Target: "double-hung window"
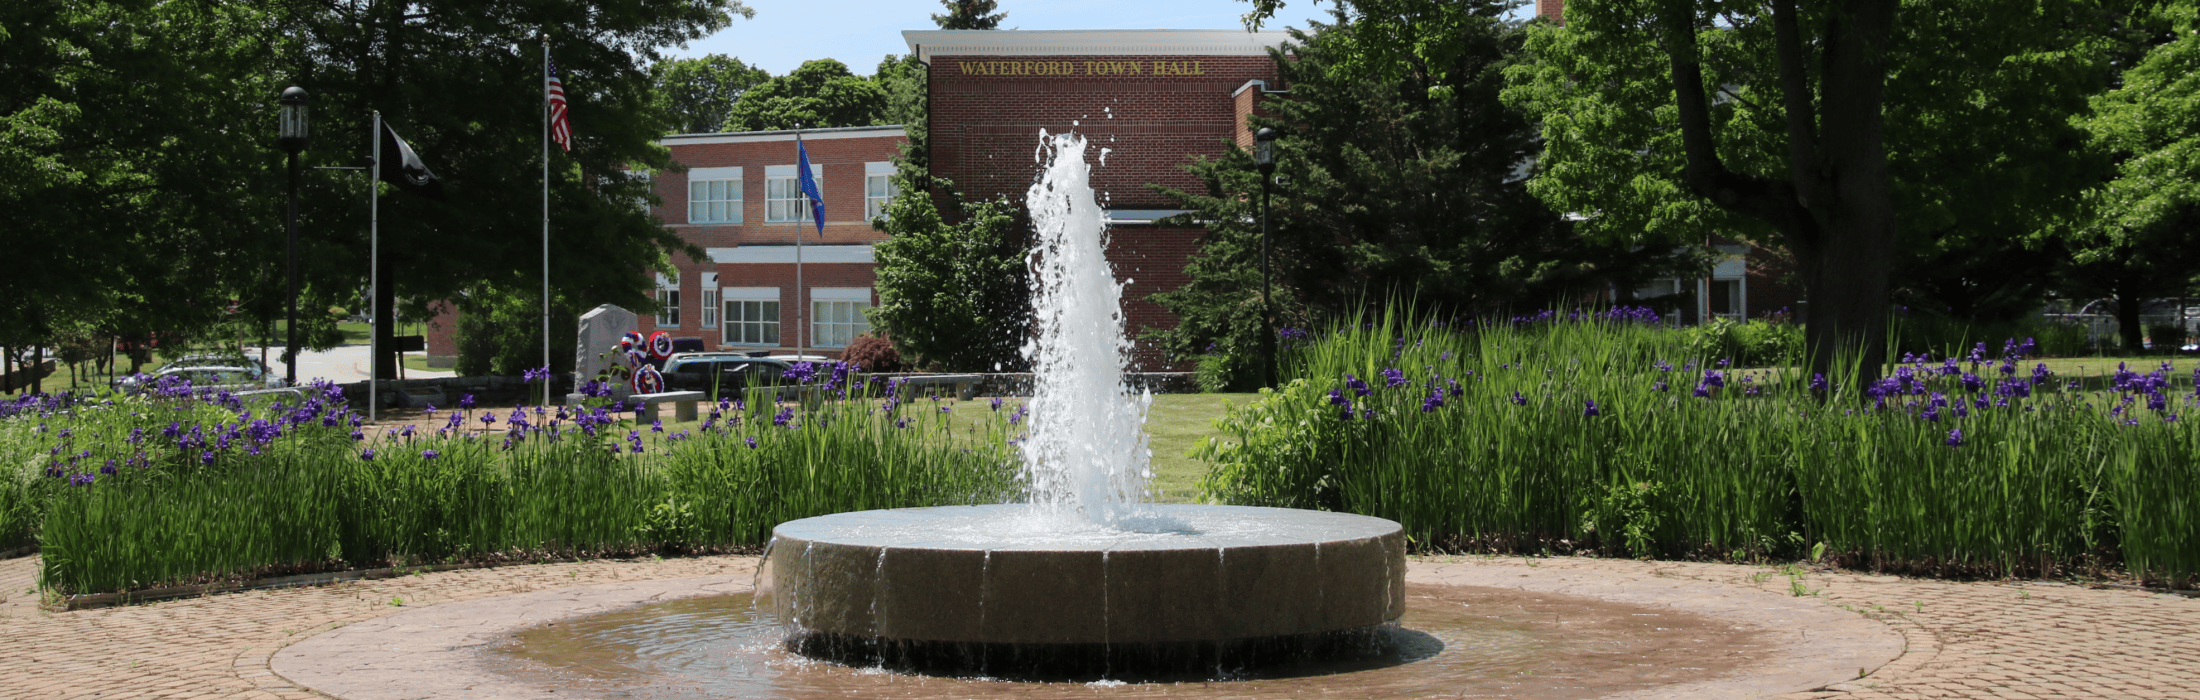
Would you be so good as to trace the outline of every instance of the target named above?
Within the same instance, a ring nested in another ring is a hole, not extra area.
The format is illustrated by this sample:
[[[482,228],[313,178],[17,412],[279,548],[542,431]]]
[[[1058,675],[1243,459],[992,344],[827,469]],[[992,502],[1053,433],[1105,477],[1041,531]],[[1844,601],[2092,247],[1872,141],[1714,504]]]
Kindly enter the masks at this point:
[[[795,165],[767,166],[766,181],[767,207],[767,222],[806,222],[814,219],[799,183]],[[822,196],[825,186],[821,164],[811,164],[812,176]]]
[[[812,288],[812,342],[818,347],[846,347],[856,336],[868,333],[870,328],[865,312],[871,307],[871,290],[867,288]]]
[[[720,291],[718,284],[718,273],[703,273],[699,293],[699,327],[707,329],[717,327],[718,322]]]
[[[724,313],[722,322],[723,332],[723,344],[774,346],[780,345],[780,289],[775,287],[733,288],[722,289]]]
[[[679,327],[680,309],[680,297],[677,278],[659,273],[657,277],[658,284],[657,297],[660,307],[656,320],[657,327],[674,328]]]
[[[865,220],[877,219],[885,216],[887,208],[898,193],[898,189],[892,177],[894,170],[892,163],[888,162],[865,163]]]
[[[693,168],[688,173],[689,190],[688,205],[689,209],[688,222],[692,224],[739,223],[743,220],[743,187],[742,167],[718,167],[714,168]]]

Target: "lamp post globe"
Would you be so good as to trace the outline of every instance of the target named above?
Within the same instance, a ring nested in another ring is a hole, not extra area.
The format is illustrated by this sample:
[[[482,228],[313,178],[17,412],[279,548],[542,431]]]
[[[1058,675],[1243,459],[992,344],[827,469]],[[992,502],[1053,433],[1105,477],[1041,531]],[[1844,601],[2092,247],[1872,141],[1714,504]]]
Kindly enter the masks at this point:
[[[306,90],[292,85],[283,91],[278,99],[280,125],[278,143],[279,147],[288,154],[295,154],[301,151],[307,142],[309,135],[308,123],[310,98]]]
[[[278,100],[279,123],[278,146],[287,154],[288,198],[286,217],[288,246],[287,260],[288,304],[284,358],[286,385],[297,385],[296,358],[298,345],[297,314],[299,287],[297,264],[298,239],[297,220],[298,156],[308,141],[309,94],[304,89],[292,85],[283,91]]]
[[[1255,134],[1255,164],[1260,176],[1261,195],[1260,204],[1261,230],[1261,267],[1263,282],[1261,293],[1263,323],[1261,341],[1264,386],[1277,386],[1276,360],[1276,330],[1271,295],[1272,290],[1270,260],[1270,231],[1268,218],[1270,177],[1275,168],[1273,144],[1279,135],[1273,128],[1262,127]]]

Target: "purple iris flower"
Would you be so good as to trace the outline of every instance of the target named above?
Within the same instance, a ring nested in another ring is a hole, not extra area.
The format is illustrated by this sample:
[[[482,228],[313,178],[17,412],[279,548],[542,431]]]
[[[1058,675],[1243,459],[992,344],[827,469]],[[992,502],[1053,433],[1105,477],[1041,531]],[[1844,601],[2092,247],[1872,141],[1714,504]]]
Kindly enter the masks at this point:
[[[1370,387],[1363,381],[1348,372],[1346,375],[1346,383],[1347,387],[1352,389],[1358,396],[1368,396],[1371,392]]]
[[[1816,392],[1823,392],[1828,390],[1828,383],[1825,377],[1822,373],[1814,373],[1813,377],[1809,385],[1810,390]]]
[[[1386,368],[1379,373],[1385,378],[1385,385],[1389,388],[1394,388],[1402,386],[1408,383],[1403,372],[1395,368]]]
[[[1964,436],[1961,428],[1955,428],[1950,430],[1944,443],[1950,447],[1961,447],[1964,443]]]
[[[1509,400],[1515,405],[1525,405],[1527,402],[1527,398],[1518,391],[1515,390]]]
[[[441,456],[438,451],[432,449],[422,450],[421,456],[425,460],[432,460]]]
[[[1586,417],[1595,417],[1600,415],[1600,411],[1596,402],[1592,400],[1587,400],[1583,415]]]
[[[752,436],[745,438],[746,445],[752,449],[758,448],[758,442],[756,438]]]

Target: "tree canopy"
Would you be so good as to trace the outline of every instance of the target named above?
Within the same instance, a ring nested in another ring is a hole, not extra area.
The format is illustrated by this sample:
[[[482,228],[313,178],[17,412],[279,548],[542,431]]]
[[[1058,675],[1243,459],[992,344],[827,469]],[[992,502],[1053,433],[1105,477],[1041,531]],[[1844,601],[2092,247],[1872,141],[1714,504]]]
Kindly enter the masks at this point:
[[[367,275],[367,182],[358,172],[309,168],[363,165],[372,114],[377,111],[413,146],[453,193],[444,201],[385,195],[380,218],[387,290],[418,306],[484,286],[532,289],[541,277],[542,199],[542,28],[547,28],[570,101],[574,150],[551,154],[552,275],[562,304],[620,303],[648,308],[646,270],[665,265],[668,252],[700,254],[632,204],[647,188],[618,174],[633,167],[670,168],[669,154],[653,142],[668,128],[664,115],[649,107],[656,50],[706,35],[748,11],[733,0],[694,0],[641,4],[587,0],[556,0],[519,7],[482,0],[352,0],[327,4],[25,0],[3,8],[8,70],[0,75],[0,116],[10,137],[0,139],[0,203],[15,215],[0,244],[41,262],[0,278],[0,330],[39,336],[58,313],[101,316],[124,330],[192,330],[218,320],[231,299],[260,319],[279,317],[284,298],[284,155],[274,148],[276,96],[289,84],[311,93],[311,139],[301,156],[299,220],[303,309],[352,304]]]
[[[771,79],[769,72],[745,64],[738,59],[720,54],[711,54],[696,58],[680,58],[661,61],[652,66],[653,104],[664,116],[672,133],[709,133],[717,131],[725,125],[735,103],[748,89]]]
[[[837,60],[827,58],[807,61],[791,73],[773,78],[749,89],[733,104],[723,131],[752,131],[865,126],[880,124],[888,102],[888,93],[875,81],[853,74],[846,65]]]
[[[995,30],[1007,13],[995,13],[998,6],[997,0],[940,0],[940,4],[949,11],[945,14],[932,14],[931,18],[939,28],[949,30]]]
[[[902,190],[875,225],[890,236],[875,246],[879,305],[870,311],[870,321],[890,338],[911,366],[933,366],[946,371],[1000,371],[1024,365],[1019,352],[1028,322],[1028,274],[1014,206],[1001,200],[963,204],[947,180],[927,177],[916,170],[905,167],[895,176]],[[951,223],[936,206],[934,193],[949,204],[955,220]]]
[[[2200,8],[2187,4],[2166,6],[2141,18],[2137,25],[2152,48],[2121,74],[2120,85],[2091,99],[2092,114],[2077,122],[2089,137],[2092,150],[2113,161],[2113,176],[2085,193],[2082,210],[2048,231],[2067,251],[2060,281],[2074,291],[2115,300],[2122,344],[2128,349],[2138,349],[2143,338],[2138,316],[2149,298],[2183,295],[2200,264],[2200,130]]]

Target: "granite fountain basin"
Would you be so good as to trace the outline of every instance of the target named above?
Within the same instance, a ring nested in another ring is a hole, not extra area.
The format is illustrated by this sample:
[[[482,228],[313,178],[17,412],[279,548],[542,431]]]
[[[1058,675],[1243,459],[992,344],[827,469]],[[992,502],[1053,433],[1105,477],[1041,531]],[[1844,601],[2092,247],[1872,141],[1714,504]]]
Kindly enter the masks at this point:
[[[1109,525],[1067,524],[1021,505],[985,505],[853,512],[791,521],[778,526],[762,579],[775,617],[792,628],[789,646],[806,655],[928,673],[1049,677],[1169,675],[1333,656],[1363,646],[1405,612],[1404,541],[1398,524],[1374,517],[1318,511],[1216,505],[1153,505]]]

